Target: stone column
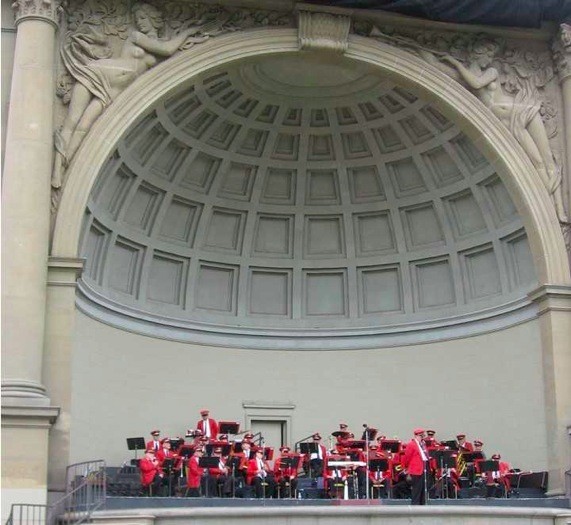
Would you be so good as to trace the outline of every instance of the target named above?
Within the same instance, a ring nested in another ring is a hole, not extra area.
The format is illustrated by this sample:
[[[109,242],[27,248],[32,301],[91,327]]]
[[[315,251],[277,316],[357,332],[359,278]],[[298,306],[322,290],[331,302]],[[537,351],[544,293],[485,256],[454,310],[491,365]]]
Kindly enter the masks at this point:
[[[50,185],[53,151],[53,106],[54,102],[56,7],[52,0],[20,0],[15,3],[17,32],[9,112],[2,194],[2,221],[3,231],[2,262],[2,318],[3,338],[2,395],[25,402],[31,399],[33,404],[49,404],[41,379],[44,331],[50,212]]]
[[[48,432],[59,410],[52,407],[42,382],[42,360],[44,341],[46,290],[50,214],[50,184],[53,150],[53,110],[55,86],[55,41],[58,0],[18,0],[14,2],[17,30],[9,110],[2,189],[2,428],[2,501],[3,515],[10,510],[10,503],[46,503],[46,489]]]
[[[530,298],[537,304],[539,319],[542,349],[546,433],[548,450],[547,455],[549,478],[549,495],[565,495],[565,472],[571,463],[571,448],[568,428],[571,421],[571,351],[570,343],[571,325],[571,286],[551,286],[547,285],[539,288],[530,294]]]

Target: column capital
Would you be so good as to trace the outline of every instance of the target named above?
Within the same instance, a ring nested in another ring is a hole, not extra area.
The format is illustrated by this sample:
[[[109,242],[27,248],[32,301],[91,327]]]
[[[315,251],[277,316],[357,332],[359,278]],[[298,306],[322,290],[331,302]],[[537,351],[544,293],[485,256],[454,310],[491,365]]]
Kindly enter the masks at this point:
[[[559,30],[552,44],[553,58],[560,81],[561,82],[570,77],[571,77],[571,23],[563,23],[559,25]]]
[[[53,24],[57,29],[58,25],[58,15],[60,7],[60,0],[13,0],[12,7],[15,12],[15,24],[17,25],[22,21],[31,19],[44,21]]]
[[[556,311],[571,312],[571,286],[563,285],[543,285],[531,291],[528,295],[529,298],[538,305],[540,315],[547,311]]]

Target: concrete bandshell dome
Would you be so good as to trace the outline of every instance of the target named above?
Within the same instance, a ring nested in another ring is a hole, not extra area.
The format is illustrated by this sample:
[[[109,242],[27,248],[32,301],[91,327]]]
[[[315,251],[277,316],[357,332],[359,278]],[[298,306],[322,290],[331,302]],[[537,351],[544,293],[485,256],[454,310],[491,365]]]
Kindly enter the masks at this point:
[[[506,173],[506,164],[491,144],[461,123],[456,125],[443,104],[434,105],[426,92],[443,80],[448,93],[459,89],[446,78],[402,52],[355,36],[346,56],[357,55],[362,65],[350,69],[341,65],[346,59],[334,58],[329,71],[363,71],[356,78],[321,75],[317,91],[299,77],[289,86],[260,45],[262,32],[272,36],[271,52],[296,53],[291,30],[267,30],[220,38],[222,67],[202,72],[200,52],[192,75],[175,71],[185,66],[178,58],[153,70],[144,81],[158,90],[138,102],[136,115],[120,122],[112,113],[127,115],[137,83],[122,96],[102,119],[114,119],[113,136],[98,141],[101,147],[83,148],[73,166],[66,194],[77,191],[87,198],[86,175],[94,183],[81,254],[90,255],[80,302],[84,310],[115,325],[136,318],[143,319],[149,332],[170,337],[157,326],[177,328],[170,336],[182,339],[185,329],[246,336],[273,335],[297,330],[300,337],[339,335],[373,337],[383,334],[438,327],[438,338],[454,336],[444,328],[471,320],[489,319],[528,305],[525,294],[537,281],[522,222],[515,209],[529,204]],[[387,51],[403,56],[417,68],[407,70],[411,77],[426,76],[427,83],[402,86],[398,73],[363,65],[387,58]],[[191,152],[188,173],[202,172],[208,189],[188,181],[185,192],[172,190],[173,181],[181,190],[182,172],[168,172],[187,148]],[[104,183],[116,177],[135,181],[120,207],[109,215],[111,201],[118,203]],[[531,242],[540,279],[545,272],[558,273],[557,258],[544,262],[533,245],[550,233],[531,228]],[[62,231],[59,217],[53,244],[56,251],[79,232]],[[192,224],[166,241],[167,223],[182,225],[185,213]],[[541,199],[534,201],[548,220],[553,221],[540,185],[534,185]],[[179,126],[173,106],[193,114]],[[159,68],[175,73],[158,88]],[[519,148],[509,136],[502,137],[504,149]],[[77,167],[89,155],[98,159],[96,165]],[[60,215],[72,211],[64,193]],[[258,47],[236,49],[236,40]],[[257,109],[247,114],[249,99],[256,101]],[[234,62],[252,55],[263,55],[254,61]],[[524,224],[534,222],[528,213],[522,214]],[[201,109],[192,108],[194,91]],[[212,121],[201,131],[201,118]],[[282,194],[268,191],[269,187],[281,187]],[[98,257],[108,265],[92,266]],[[82,184],[73,174],[83,170]],[[276,59],[284,65],[292,56]],[[465,92],[467,106],[475,104]],[[491,329],[482,322],[477,331]],[[114,232],[112,243],[104,232]],[[559,251],[560,239],[551,239]]]

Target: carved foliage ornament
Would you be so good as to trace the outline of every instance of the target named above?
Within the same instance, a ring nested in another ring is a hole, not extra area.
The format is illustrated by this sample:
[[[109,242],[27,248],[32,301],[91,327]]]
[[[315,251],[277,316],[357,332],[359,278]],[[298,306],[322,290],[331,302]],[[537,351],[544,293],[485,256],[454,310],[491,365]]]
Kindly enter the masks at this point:
[[[14,9],[16,18],[16,24],[27,18],[42,19],[57,25],[58,17],[58,13],[60,6],[60,0],[14,0],[11,7]]]

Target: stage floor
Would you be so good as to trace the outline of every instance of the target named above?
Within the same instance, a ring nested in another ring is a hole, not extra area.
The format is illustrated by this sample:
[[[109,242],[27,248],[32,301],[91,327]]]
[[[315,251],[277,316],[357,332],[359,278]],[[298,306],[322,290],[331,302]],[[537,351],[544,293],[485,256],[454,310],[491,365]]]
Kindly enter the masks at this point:
[[[356,500],[324,499],[261,499],[239,498],[186,498],[174,497],[170,498],[162,497],[107,497],[105,510],[124,510],[148,508],[164,509],[177,508],[222,508],[226,507],[235,508],[262,507],[308,507],[363,506],[410,506],[410,500],[382,499]],[[433,499],[428,502],[429,506],[495,507],[530,508],[548,508],[571,509],[571,501],[565,497],[546,498],[490,498],[450,499]]]

